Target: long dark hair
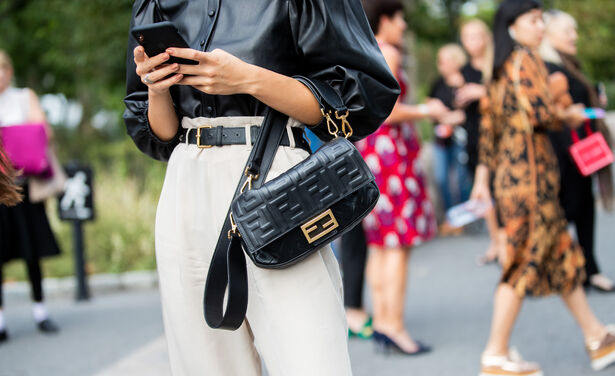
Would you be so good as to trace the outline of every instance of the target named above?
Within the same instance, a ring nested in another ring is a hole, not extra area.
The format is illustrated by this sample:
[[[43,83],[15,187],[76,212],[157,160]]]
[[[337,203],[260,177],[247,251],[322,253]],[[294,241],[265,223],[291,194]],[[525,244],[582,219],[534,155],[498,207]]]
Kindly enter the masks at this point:
[[[385,15],[390,18],[397,12],[404,9],[403,4],[401,0],[361,0],[362,4],[368,19],[371,28],[374,34],[378,34],[379,25],[381,16]]]
[[[495,47],[494,56],[493,77],[498,78],[501,69],[517,44],[510,35],[508,29],[515,21],[518,17],[527,12],[534,9],[542,9],[542,2],[538,0],[504,0],[500,5],[495,15],[494,26],[493,30]]]
[[[13,168],[4,151],[0,139],[0,205],[4,205],[11,206],[17,204],[22,198],[19,192],[22,189],[15,185],[15,181],[16,173]]]

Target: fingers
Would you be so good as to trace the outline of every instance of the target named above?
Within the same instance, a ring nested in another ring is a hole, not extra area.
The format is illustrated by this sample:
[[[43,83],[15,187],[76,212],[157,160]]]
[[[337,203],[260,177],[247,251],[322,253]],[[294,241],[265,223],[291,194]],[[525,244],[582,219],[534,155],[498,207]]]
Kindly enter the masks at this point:
[[[148,87],[155,91],[163,91],[167,90],[172,86],[179,83],[184,77],[182,74],[175,74],[170,77],[169,78],[158,81],[153,84],[148,85]]]
[[[201,62],[206,62],[207,58],[207,53],[200,51],[188,48],[168,48],[166,51],[169,55],[177,57],[182,58],[193,60]]]
[[[147,58],[143,50],[143,55],[145,58],[141,58],[141,53],[135,49],[135,63],[137,64],[136,73],[140,76],[146,74],[169,59],[171,57],[167,53],[163,53],[155,56],[151,58]],[[138,60],[137,53],[142,60]]]
[[[178,72],[187,75],[201,76],[210,77],[214,76],[214,69],[208,69],[208,67],[199,65],[180,64]]]
[[[173,64],[166,66],[149,73],[147,73],[147,76],[149,80],[156,82],[160,80],[169,75],[177,72],[179,68],[179,64]]]
[[[207,86],[207,82],[201,77],[197,76],[184,76],[184,79],[179,82],[180,85],[195,86],[195,87],[200,86]]]
[[[141,46],[137,46],[133,51],[134,59],[136,64],[143,62],[147,57],[143,47]]]

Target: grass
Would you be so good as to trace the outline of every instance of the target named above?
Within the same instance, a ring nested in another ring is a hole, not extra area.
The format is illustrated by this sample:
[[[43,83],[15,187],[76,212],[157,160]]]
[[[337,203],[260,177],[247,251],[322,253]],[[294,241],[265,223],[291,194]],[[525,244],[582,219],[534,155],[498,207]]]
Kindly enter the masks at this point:
[[[96,219],[83,225],[85,234],[86,266],[88,273],[120,273],[132,270],[155,270],[154,228],[157,203],[163,180],[166,165],[150,160],[140,154],[131,141],[106,145],[106,157],[94,160],[94,186]],[[57,212],[57,200],[47,200],[47,212],[50,223],[62,251],[60,256],[43,260],[43,269],[45,277],[64,277],[73,275],[73,223],[60,221]],[[26,279],[25,265],[20,261],[14,261],[5,266],[5,281]]]

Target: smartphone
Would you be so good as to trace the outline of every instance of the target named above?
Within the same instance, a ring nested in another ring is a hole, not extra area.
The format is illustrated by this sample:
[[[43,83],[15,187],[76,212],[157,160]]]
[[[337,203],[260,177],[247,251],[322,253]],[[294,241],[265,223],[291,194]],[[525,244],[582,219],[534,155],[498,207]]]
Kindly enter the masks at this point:
[[[144,47],[146,53],[150,58],[166,51],[168,47],[190,48],[190,47],[180,34],[174,24],[168,21],[138,26],[131,29],[131,33],[138,43]],[[194,65],[199,63],[194,60],[179,58],[171,56],[167,62],[170,64],[174,63]]]

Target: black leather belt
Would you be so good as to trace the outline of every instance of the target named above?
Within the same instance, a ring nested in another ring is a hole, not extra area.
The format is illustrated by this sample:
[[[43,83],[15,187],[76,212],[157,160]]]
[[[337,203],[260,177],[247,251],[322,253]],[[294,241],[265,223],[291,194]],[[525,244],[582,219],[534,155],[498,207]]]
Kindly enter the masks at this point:
[[[234,145],[246,144],[246,136],[245,127],[206,126],[193,129],[188,133],[188,143],[196,145],[201,148],[210,148],[215,146]],[[302,128],[291,127],[295,143],[295,147],[311,152],[308,141],[304,137],[304,132]],[[251,144],[253,145],[257,137],[260,127],[255,125],[250,127],[251,139]],[[287,133],[285,130],[280,145],[283,146],[291,146]],[[185,135],[181,135],[180,141],[185,143]]]

